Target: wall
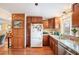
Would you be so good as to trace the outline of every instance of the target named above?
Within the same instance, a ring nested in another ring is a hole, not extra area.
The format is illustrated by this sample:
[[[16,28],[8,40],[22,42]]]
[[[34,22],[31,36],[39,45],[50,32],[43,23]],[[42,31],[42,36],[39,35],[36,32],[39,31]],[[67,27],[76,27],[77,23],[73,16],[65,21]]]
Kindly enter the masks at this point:
[[[6,19],[7,20],[11,19],[11,13],[1,8],[0,9],[0,18]]]
[[[12,24],[11,23],[11,13],[1,8],[0,9],[0,24],[1,26],[0,35],[8,31],[8,25]]]

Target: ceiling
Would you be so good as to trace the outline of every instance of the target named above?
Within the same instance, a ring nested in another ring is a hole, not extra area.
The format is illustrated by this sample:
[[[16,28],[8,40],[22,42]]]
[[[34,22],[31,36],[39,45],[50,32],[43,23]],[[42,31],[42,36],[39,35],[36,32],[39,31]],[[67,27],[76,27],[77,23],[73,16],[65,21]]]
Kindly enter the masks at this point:
[[[63,10],[68,9],[70,9],[72,4],[70,3],[38,3],[38,7],[37,5],[36,7],[34,3],[0,3],[0,8],[2,8],[12,13],[16,13],[16,12],[20,13],[18,12],[22,13],[26,13],[26,15],[31,16],[43,16],[45,18],[50,18],[56,16],[58,16],[62,14]]]

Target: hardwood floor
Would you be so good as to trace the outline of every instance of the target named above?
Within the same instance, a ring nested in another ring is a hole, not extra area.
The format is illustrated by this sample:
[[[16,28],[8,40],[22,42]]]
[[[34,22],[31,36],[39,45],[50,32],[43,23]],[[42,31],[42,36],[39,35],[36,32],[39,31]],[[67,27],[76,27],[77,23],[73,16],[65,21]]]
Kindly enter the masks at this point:
[[[50,48],[51,47],[46,46],[45,47],[39,48],[29,48],[29,47],[22,49],[16,49],[8,48],[10,49],[6,48],[0,48],[0,55],[53,55],[53,53]]]
[[[5,44],[6,45],[2,48],[0,48],[0,55],[53,55],[53,52],[49,46],[45,46],[41,48],[32,48],[28,47],[23,49],[17,49],[9,48],[8,50],[8,43],[6,39]]]

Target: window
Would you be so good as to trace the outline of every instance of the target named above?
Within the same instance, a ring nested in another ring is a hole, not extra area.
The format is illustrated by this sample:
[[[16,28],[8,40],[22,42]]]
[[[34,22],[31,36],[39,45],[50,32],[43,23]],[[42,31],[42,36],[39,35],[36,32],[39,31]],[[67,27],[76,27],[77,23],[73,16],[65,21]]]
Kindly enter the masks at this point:
[[[64,34],[66,35],[70,35],[71,33],[71,24],[72,26],[71,21],[71,16],[68,17],[64,19],[63,20],[63,26]]]

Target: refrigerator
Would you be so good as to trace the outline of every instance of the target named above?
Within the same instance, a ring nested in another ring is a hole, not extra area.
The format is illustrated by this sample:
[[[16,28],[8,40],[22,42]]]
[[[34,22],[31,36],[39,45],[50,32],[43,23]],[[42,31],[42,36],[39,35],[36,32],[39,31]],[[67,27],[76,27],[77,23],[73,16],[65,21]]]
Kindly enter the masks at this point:
[[[42,47],[43,45],[43,24],[31,24],[31,44],[30,42],[31,47]]]

